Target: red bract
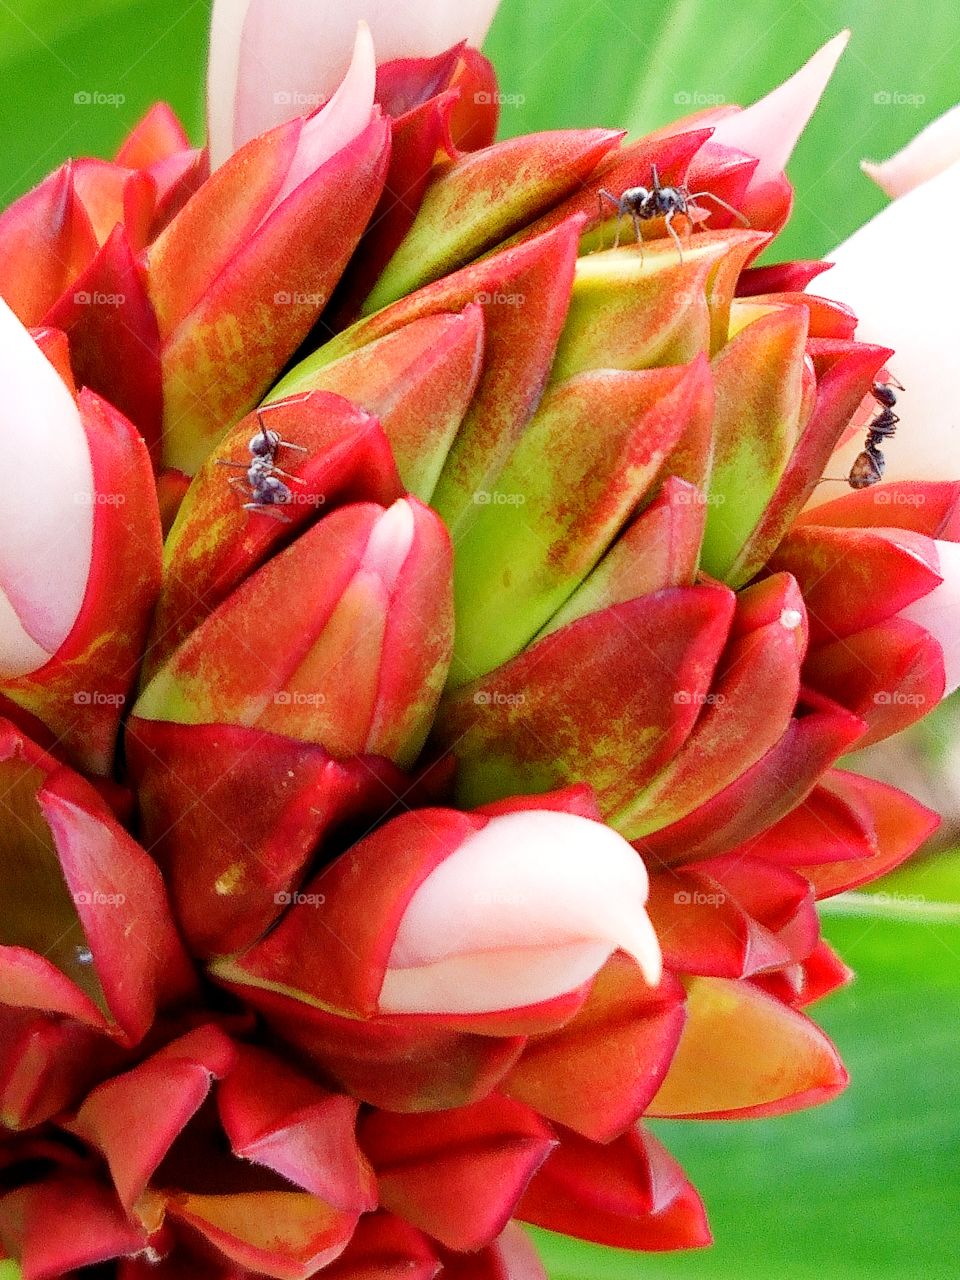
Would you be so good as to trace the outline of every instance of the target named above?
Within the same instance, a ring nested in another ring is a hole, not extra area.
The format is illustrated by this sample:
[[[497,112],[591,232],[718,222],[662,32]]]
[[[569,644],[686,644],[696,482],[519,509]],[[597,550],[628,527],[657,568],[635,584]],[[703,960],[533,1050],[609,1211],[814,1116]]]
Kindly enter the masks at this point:
[[[894,732],[933,706],[947,685],[941,592],[956,592],[957,484],[899,481],[803,511],[839,439],[864,425],[864,402],[890,351],[856,341],[850,310],[803,292],[822,264],[750,265],[783,223],[791,197],[780,167],[716,138],[706,118],[625,145],[619,132],[593,128],[494,142],[496,88],[489,65],[469,47],[380,67],[363,66],[362,42],[344,94],[247,142],[210,175],[167,108],[154,108],[110,163],[81,160],[58,171],[0,218],[0,346],[10,433],[37,409],[41,489],[0,512],[0,1243],[28,1280],[96,1273],[121,1279],[542,1280],[543,1271],[517,1220],[636,1251],[699,1247],[710,1240],[701,1199],[643,1118],[763,1117],[831,1100],[847,1080],[836,1051],[805,1010],[851,975],[820,937],[815,901],[883,875],[919,847],[937,820],[907,795],[834,767],[848,749]],[[623,218],[597,194],[651,183],[655,165],[662,184],[708,190],[748,213],[750,228],[708,204],[674,219],[682,255],[661,218]]]

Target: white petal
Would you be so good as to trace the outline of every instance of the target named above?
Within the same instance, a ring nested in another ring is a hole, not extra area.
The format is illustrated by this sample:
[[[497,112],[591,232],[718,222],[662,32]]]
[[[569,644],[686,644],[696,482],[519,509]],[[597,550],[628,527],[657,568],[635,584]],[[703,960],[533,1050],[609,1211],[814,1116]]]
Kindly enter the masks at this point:
[[[850,304],[859,319],[856,338],[896,349],[888,367],[904,386],[896,410],[901,419],[897,433],[884,447],[887,464],[885,479],[931,479],[960,478],[960,413],[958,409],[956,300],[960,291],[960,241],[940,227],[945,211],[957,208],[960,201],[960,165],[955,165],[887,207],[830,255],[836,266],[811,284],[810,291]],[[860,433],[832,457],[825,474],[842,477],[864,442]],[[814,507],[844,491],[838,485],[820,484],[810,504]]]
[[[208,143],[211,168],[217,169],[239,145],[235,133],[240,55],[243,32],[250,0],[214,0],[211,21],[210,46],[207,71],[207,117]]]
[[[371,29],[380,61],[436,54],[465,39],[473,46],[481,45],[497,7],[497,0],[417,0],[417,4],[385,0],[322,2],[318,0],[284,0],[281,7],[273,0],[216,0],[213,17],[208,82],[211,147],[215,165],[223,162],[229,152],[268,128],[295,116],[305,114],[330,97],[344,75],[349,62],[358,20],[365,20]],[[227,109],[234,123],[223,123]]]
[[[55,370],[5,303],[0,299],[0,383],[4,393],[0,408],[0,456],[23,461],[15,483],[8,483],[0,511],[0,651],[0,676],[21,675],[38,668],[63,642],[75,622],[84,597],[91,564],[94,504],[92,468],[87,441],[75,402]]]
[[[922,626],[936,638],[943,650],[946,679],[945,696],[960,687],[960,545],[951,542],[937,541],[936,545],[940,563],[939,569],[944,581],[931,592],[902,611],[902,616]]]
[[[782,171],[818,103],[849,40],[850,32],[844,30],[818,50],[795,74],[753,105],[740,112],[725,116],[716,123],[713,140],[759,158],[759,164],[751,180],[751,187],[758,187]]]
[[[861,162],[861,169],[891,198],[898,198],[940,173],[951,165],[960,161],[960,104],[931,123],[917,135],[901,150],[882,163],[865,160]]]
[[[482,1012],[514,1008],[548,1000],[575,989],[595,974],[611,954],[620,948],[635,957],[649,983],[660,981],[660,949],[644,908],[648,890],[647,873],[637,852],[611,829],[578,816],[544,810],[521,812],[494,817],[439,866],[420,887],[406,910],[394,943],[380,1002],[383,1012]]]

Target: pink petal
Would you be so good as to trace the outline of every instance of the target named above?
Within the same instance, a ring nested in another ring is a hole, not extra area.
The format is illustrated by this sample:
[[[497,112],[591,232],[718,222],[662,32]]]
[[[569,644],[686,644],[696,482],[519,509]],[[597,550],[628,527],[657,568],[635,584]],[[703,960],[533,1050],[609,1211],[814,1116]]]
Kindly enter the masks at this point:
[[[927,126],[903,148],[884,162],[861,161],[861,168],[889,197],[896,199],[939,174],[960,159],[960,104],[951,109]]]
[[[849,40],[850,31],[843,31],[818,50],[795,74],[749,108],[723,117],[717,122],[712,140],[759,158],[759,164],[751,179],[750,188],[757,188],[778,175],[785,167],[802,132],[813,113]]]
[[[66,638],[80,612],[91,564],[94,508],[93,475],[88,444],[75,401],[57,373],[6,304],[0,299],[0,383],[5,393],[0,411],[0,451],[6,459],[25,458],[29,467],[7,491],[0,507],[0,677],[23,675],[39,668]]]
[[[272,126],[314,109],[331,96],[348,66],[358,20],[364,20],[372,30],[381,63],[403,57],[420,57],[440,53],[461,41],[480,46],[492,19],[499,0],[418,0],[417,4],[399,4],[394,0],[343,0],[336,4],[307,0],[283,0],[282,21],[272,0],[215,0],[211,30],[211,50],[208,71],[208,107],[211,153],[215,167],[240,145]]]
[[[933,635],[942,647],[946,679],[945,696],[960,687],[960,591],[960,544],[938,540],[936,544],[943,582],[927,595],[916,601],[902,612],[902,616],[920,625]]]
[[[497,815],[471,836],[426,879],[411,900],[396,935],[380,999],[382,1012],[487,1012],[535,1004],[572,991],[594,976],[615,950],[633,955],[651,986],[659,980],[661,962],[658,943],[644,909],[649,885],[642,861],[627,843],[608,827],[575,815],[541,809]]]
[[[415,534],[415,517],[409,502],[400,498],[377,521],[373,528],[361,562],[360,571],[375,573],[387,591],[393,590],[401,570],[412,547]]]
[[[289,171],[271,209],[276,207],[327,160],[347,145],[365,129],[371,119],[376,83],[376,58],[370,31],[366,23],[360,22],[357,29],[353,57],[343,80],[329,102],[307,120],[303,127]]]

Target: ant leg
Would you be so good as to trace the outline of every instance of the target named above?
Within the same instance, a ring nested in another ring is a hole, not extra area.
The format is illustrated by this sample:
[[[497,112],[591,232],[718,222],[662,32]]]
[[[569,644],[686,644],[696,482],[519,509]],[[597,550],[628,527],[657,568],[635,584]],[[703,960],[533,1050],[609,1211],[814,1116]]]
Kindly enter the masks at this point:
[[[672,211],[665,216],[665,225],[675,244],[679,255],[680,263],[683,264],[683,253],[681,241],[673,225],[673,218],[676,211]]]
[[[299,477],[290,474],[281,469],[274,467],[272,470],[271,474],[275,476],[281,477],[294,483],[302,486],[306,484],[305,480]]]
[[[230,460],[217,460],[216,465],[240,469],[245,471],[249,469],[250,462],[241,462]]]
[[[231,477],[228,482],[231,488],[245,496],[252,496],[254,491],[247,481],[240,477]]]
[[[285,448],[306,454],[310,451],[305,447],[304,447],[282,439],[277,442],[277,448]]]
[[[244,505],[244,509],[253,513],[265,515],[280,523],[290,523],[291,519],[274,505],[256,502],[249,502]]]
[[[640,217],[636,210],[632,210],[631,215],[636,244],[639,246],[642,256],[643,250],[643,241]]]
[[[701,192],[690,193],[688,197],[688,202],[695,202],[704,197],[710,198],[717,204],[726,210],[739,220],[745,227],[750,228],[751,224],[744,214],[720,197],[709,191],[699,191]]]
[[[606,189],[601,187],[598,191],[598,214],[600,223],[606,221],[604,214],[604,200],[613,205],[617,212],[617,241],[613,247],[618,247],[619,233],[619,224],[622,211],[622,204],[621,200]]]

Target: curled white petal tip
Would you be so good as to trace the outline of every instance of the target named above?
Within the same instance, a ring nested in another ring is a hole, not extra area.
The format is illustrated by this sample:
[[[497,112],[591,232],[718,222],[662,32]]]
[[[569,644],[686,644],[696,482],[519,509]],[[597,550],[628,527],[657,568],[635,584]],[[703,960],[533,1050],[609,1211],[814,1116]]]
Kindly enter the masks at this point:
[[[276,0],[214,0],[208,73],[208,124],[212,166],[222,164],[235,149],[267,129],[308,111],[331,97],[343,77],[355,45],[358,20],[365,20],[381,61],[435,55],[464,40],[475,46],[481,45],[498,6],[498,0],[418,0],[417,4],[399,4],[394,0],[341,0],[336,5],[315,0],[284,0],[280,16]]]
[[[714,141],[758,157],[759,163],[750,184],[758,188],[783,170],[817,105],[850,38],[850,30],[844,30],[825,44],[792,76],[750,107],[723,117],[715,126]]]
[[[960,593],[960,544],[938,540],[936,544],[943,581],[928,594],[905,609],[902,616],[918,624],[932,634],[942,648],[946,678],[945,697],[960,687]]]
[[[273,201],[273,209],[324,163],[358,136],[370,121],[374,106],[376,86],[376,57],[370,29],[365,22],[359,22],[357,30],[352,59],[342,82],[327,103],[306,120],[298,140],[296,152],[281,189]]]
[[[637,852],[608,827],[573,814],[532,810],[496,816],[467,840],[426,879],[408,905],[395,939],[379,1001],[383,1013],[477,1013],[507,1010],[542,1003],[571,992],[592,978],[615,950],[623,950],[634,957],[651,986],[660,981],[661,963],[660,945],[644,909],[648,891],[648,876]]]
[[[30,480],[11,489],[0,507],[0,679],[28,674],[44,665],[68,636],[82,605],[91,566],[94,504],[93,472],[88,443],[76,404],[64,383],[9,307],[0,299],[0,384],[4,388],[0,409],[0,449],[6,457],[30,456]]]
[[[901,150],[883,162],[861,161],[861,169],[869,177],[892,199],[898,198],[929,180],[960,160],[960,104],[936,119],[918,134]]]

